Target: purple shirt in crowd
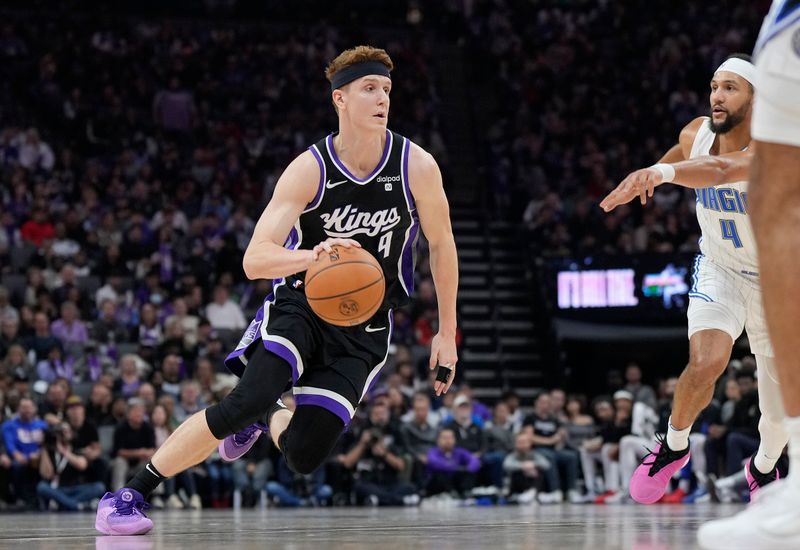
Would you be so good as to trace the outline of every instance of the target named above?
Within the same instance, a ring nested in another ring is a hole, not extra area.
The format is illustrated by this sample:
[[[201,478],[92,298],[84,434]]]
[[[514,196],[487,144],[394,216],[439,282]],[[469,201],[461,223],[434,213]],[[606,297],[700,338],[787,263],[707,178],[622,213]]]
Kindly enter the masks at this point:
[[[452,452],[446,454],[437,447],[430,449],[427,455],[428,462],[427,467],[430,472],[446,472],[451,473],[463,470],[473,473],[478,471],[480,467],[480,461],[467,450],[459,447],[454,448]]]

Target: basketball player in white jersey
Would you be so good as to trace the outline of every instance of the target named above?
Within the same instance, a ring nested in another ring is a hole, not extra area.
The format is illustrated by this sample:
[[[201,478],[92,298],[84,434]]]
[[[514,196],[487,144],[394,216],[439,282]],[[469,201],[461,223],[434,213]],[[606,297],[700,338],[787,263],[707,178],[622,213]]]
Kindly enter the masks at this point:
[[[755,242],[748,218],[746,168],[750,157],[746,150],[750,144],[750,115],[753,102],[755,70],[747,55],[729,57],[716,71],[711,82],[711,118],[701,117],[688,124],[681,133],[680,142],[656,166],[631,173],[600,205],[608,211],[639,196],[644,205],[656,186],[666,181],[697,189],[697,219],[702,229],[701,252],[695,260],[689,310],[690,361],[680,378],[675,394],[667,435],[637,469],[630,483],[631,496],[639,503],[654,503],[662,497],[673,474],[689,461],[688,436],[697,414],[710,403],[715,382],[727,366],[734,342],[745,328],[760,370],[759,384],[761,416],[759,427],[761,438],[759,449],[744,467],[753,500],[759,488],[780,477],[776,465],[787,440],[772,351],[762,307]]]
[[[698,541],[702,547],[710,549],[728,549],[738,545],[753,548],[800,548],[800,334],[800,232],[797,225],[800,220],[800,78],[800,0],[775,0],[761,30],[755,51],[760,96],[753,117],[753,135],[756,145],[750,179],[754,230],[759,254],[766,316],[775,351],[775,363],[786,414],[785,426],[789,436],[789,457],[792,470],[787,478],[764,491],[757,504],[732,517],[703,524],[698,533]]]

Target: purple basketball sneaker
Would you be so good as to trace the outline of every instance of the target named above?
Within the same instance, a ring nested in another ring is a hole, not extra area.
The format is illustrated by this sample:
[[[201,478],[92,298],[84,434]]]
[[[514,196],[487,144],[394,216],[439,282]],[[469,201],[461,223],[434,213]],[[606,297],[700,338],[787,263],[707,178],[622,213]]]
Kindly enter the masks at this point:
[[[268,431],[267,426],[260,422],[256,422],[243,430],[227,437],[220,442],[218,448],[220,456],[224,461],[233,462],[248,452],[253,446],[262,433]]]
[[[689,462],[690,457],[689,448],[679,451],[672,451],[667,445],[664,437],[656,436],[658,445],[646,455],[635,471],[630,482],[630,495],[637,502],[644,504],[651,504],[657,502],[664,494],[672,476]],[[650,456],[653,460],[647,461]]]
[[[144,535],[153,528],[153,522],[144,515],[143,510],[149,508],[143,497],[138,491],[127,488],[123,488],[114,493],[106,493],[99,502],[97,511],[95,527],[98,531],[106,535]]]
[[[251,425],[239,432],[228,436],[220,442],[218,447],[220,456],[223,460],[230,462],[234,461],[246,454],[256,441],[262,432],[268,433],[268,425],[274,413],[278,411],[288,409],[279,398],[270,408],[266,415],[266,423],[262,422],[257,422]]]
[[[771,472],[764,474],[759,471],[755,468],[753,457],[751,457],[747,462],[744,469],[750,492],[750,503],[755,502],[760,489],[772,482],[780,479],[780,473],[776,465]]]

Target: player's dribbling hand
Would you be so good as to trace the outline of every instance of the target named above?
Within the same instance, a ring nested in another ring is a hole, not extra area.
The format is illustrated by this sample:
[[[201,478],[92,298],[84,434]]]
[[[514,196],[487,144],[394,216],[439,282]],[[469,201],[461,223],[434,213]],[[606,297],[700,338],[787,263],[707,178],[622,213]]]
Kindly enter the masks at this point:
[[[429,367],[432,370],[439,365],[450,370],[448,381],[435,380],[434,384],[434,391],[437,396],[440,396],[448,391],[455,377],[456,367],[458,360],[455,340],[455,336],[449,337],[442,336],[442,333],[437,333],[434,337],[431,344],[431,353]]]
[[[610,193],[601,201],[600,206],[605,212],[609,212],[618,206],[628,203],[638,196],[642,205],[647,204],[647,198],[653,196],[655,187],[663,183],[662,179],[662,175],[660,171],[652,168],[644,168],[631,173]]]
[[[317,260],[320,253],[324,252],[331,253],[333,246],[342,246],[349,249],[351,246],[360,248],[361,244],[353,239],[341,238],[329,238],[316,245],[312,250],[313,254],[312,258],[313,262]]]

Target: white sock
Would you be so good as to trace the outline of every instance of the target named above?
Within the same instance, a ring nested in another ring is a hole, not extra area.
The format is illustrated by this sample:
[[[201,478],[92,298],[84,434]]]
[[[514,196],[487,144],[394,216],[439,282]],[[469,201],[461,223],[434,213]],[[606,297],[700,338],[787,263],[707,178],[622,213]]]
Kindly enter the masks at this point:
[[[800,417],[786,417],[784,424],[789,435],[789,452],[790,472],[787,477],[787,481],[795,490],[800,490]]]
[[[754,459],[754,465],[756,469],[759,472],[763,474],[767,474],[771,472],[777,462],[779,455],[774,457],[768,455],[763,442],[759,446],[759,447]]]
[[[670,416],[668,424],[668,429],[666,438],[667,446],[673,451],[680,451],[686,449],[689,445],[689,437],[691,430],[691,425],[684,429],[678,429],[674,427]]]

